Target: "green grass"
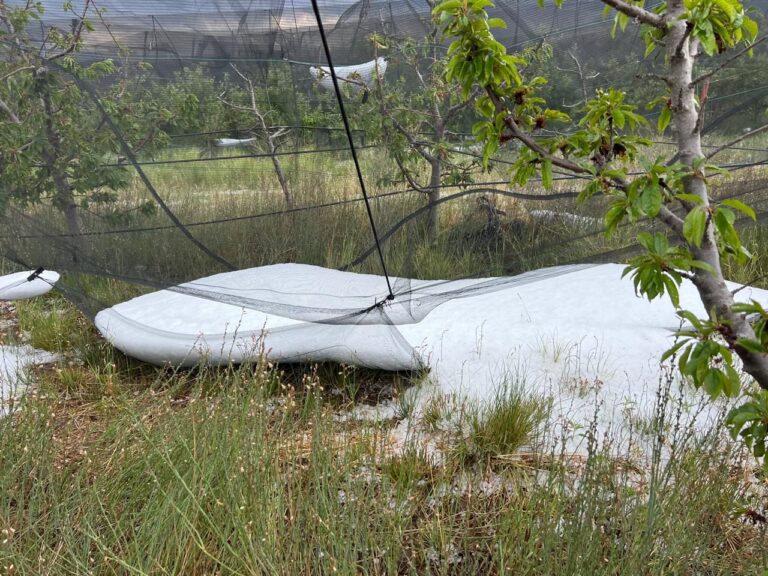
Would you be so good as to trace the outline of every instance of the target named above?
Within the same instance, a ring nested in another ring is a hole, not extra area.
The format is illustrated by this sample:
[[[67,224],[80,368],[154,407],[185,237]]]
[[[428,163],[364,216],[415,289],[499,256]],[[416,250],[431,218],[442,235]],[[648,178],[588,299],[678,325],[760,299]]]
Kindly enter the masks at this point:
[[[470,406],[459,422],[459,426],[467,428],[459,432],[459,438],[453,450],[455,455],[462,460],[469,463],[486,463],[491,459],[514,454],[524,448],[529,449],[546,421],[548,415],[546,399],[526,391],[524,381],[516,378],[502,382],[486,404],[479,406]]]
[[[289,384],[275,370],[259,367],[204,369],[181,376],[156,373],[137,388],[133,374],[112,373],[112,388],[98,396],[72,389],[57,370],[38,373],[37,393],[28,395],[15,415],[0,421],[0,519],[0,567],[15,574],[573,574],[762,574],[766,562],[763,529],[744,522],[743,510],[754,504],[738,479],[731,448],[712,437],[691,440],[653,476],[634,475],[608,447],[592,447],[581,461],[562,460],[529,425],[531,410],[517,392],[503,392],[480,427],[469,410],[461,417],[487,454],[508,454],[523,441],[530,444],[526,459],[498,458],[471,462],[451,449],[437,460],[415,441],[399,451],[388,441],[395,423],[338,419],[339,405],[327,399],[316,378],[302,388]]]

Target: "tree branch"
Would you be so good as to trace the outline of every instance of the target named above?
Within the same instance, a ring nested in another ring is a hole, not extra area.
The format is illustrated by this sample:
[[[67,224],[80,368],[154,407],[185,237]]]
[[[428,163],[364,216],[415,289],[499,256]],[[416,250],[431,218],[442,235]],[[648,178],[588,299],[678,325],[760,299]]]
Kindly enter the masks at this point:
[[[0,78],[0,82],[1,82],[14,75],[22,72],[35,70],[35,66],[30,65],[28,66],[23,66],[12,71],[7,73]]]
[[[520,141],[527,147],[543,158],[551,161],[553,165],[570,171],[574,173],[581,174],[591,173],[587,169],[580,165],[569,160],[559,157],[553,155],[539,144],[528,134],[522,130],[510,115],[506,115],[505,124],[512,134],[512,137]],[[508,114],[508,111],[494,91],[490,87],[486,87],[486,92],[493,103],[498,113],[503,113]]]
[[[707,159],[710,159],[716,155],[742,141],[763,132],[768,131],[768,123],[756,129],[752,130],[729,142],[725,144],[720,146],[706,156]]]
[[[21,125],[22,123],[18,117],[8,105],[0,98],[0,110],[6,113],[6,115],[10,118],[11,122],[17,125]]]
[[[512,133],[512,136],[520,141],[526,146],[538,154],[543,158],[550,160],[552,164],[576,174],[591,174],[588,170],[580,165],[570,161],[553,155],[541,146],[529,135],[522,131],[511,116],[505,117],[505,123]],[[659,212],[658,217],[661,221],[681,237],[683,237],[683,220],[666,207],[662,206]],[[492,89],[486,87],[486,91],[498,111],[501,112],[505,110],[501,102]],[[619,180],[614,180],[614,185],[620,189],[626,189],[628,185],[626,182]]]
[[[398,132],[405,137],[412,149],[428,162],[433,162],[438,159],[426,150],[422,144],[417,141],[413,134],[398,122],[386,105],[382,87],[382,80],[378,65],[378,53],[374,51],[374,57],[376,64],[375,68],[376,82],[376,92],[378,99],[380,112],[383,117],[387,118]]]
[[[689,85],[692,87],[715,75],[739,58],[746,54],[756,46],[768,39],[768,36],[763,36],[722,63],[711,71],[704,74],[693,80]]]
[[[657,216],[662,222],[682,239],[684,239],[683,228],[684,221],[667,207],[662,205]]]
[[[739,287],[731,291],[732,296],[734,296],[743,290],[747,288],[752,288],[755,283],[768,277],[768,274],[763,274],[756,277]]]
[[[85,19],[91,4],[91,0],[84,0],[83,9],[81,15],[79,16],[77,25],[72,34],[71,41],[68,47],[63,51],[48,58],[42,58],[46,61],[53,61],[61,58],[75,51],[75,49],[81,38],[84,30],[86,20]],[[41,45],[41,51],[44,47],[47,39],[45,39]]]
[[[217,100],[230,107],[236,110],[248,112],[253,113],[253,110],[249,107],[238,105],[228,101],[221,96],[223,95],[217,95]]]
[[[459,103],[452,106],[447,109],[443,116],[444,122],[447,124],[456,114],[464,109],[471,104],[480,93],[481,91],[479,87],[475,87],[470,94],[467,99]]]
[[[667,85],[669,85],[669,79],[665,76],[660,74],[652,73],[643,73],[641,74],[635,74],[635,78],[642,80],[647,79],[655,80],[663,82]]]
[[[636,19],[645,24],[658,28],[663,29],[665,26],[664,18],[639,6],[629,4],[623,0],[600,0],[605,4],[626,15]]]
[[[408,169],[403,164],[399,154],[395,153],[394,152],[393,156],[397,165],[403,175],[406,179],[410,186],[415,190],[421,193],[427,193],[430,191],[423,186],[417,183],[410,173]]]

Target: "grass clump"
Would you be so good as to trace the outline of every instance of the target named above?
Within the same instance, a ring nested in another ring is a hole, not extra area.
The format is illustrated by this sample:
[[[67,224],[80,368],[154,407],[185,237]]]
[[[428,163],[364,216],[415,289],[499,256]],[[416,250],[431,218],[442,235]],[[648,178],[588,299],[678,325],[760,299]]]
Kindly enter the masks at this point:
[[[512,454],[525,447],[529,447],[534,443],[536,435],[548,417],[548,403],[545,398],[526,391],[523,380],[515,379],[506,381],[499,386],[488,403],[482,407],[472,406],[465,409],[469,412],[465,415],[464,431],[456,447],[457,454],[463,459],[470,462],[484,462],[497,457]]]

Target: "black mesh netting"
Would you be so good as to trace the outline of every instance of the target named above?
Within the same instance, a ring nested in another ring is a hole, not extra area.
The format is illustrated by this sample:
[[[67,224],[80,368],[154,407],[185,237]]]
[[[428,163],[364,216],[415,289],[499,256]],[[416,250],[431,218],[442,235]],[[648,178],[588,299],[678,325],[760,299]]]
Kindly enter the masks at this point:
[[[413,0],[318,3],[350,126],[348,135],[330,78],[316,15],[306,0],[79,1],[66,13],[57,2],[43,2],[45,12],[14,35],[29,37],[23,46],[5,28],[5,60],[29,65],[28,81],[40,85],[17,123],[4,116],[2,124],[17,156],[0,158],[2,206],[0,252],[9,268],[48,268],[63,274],[57,287],[92,317],[109,306],[158,289],[304,322],[334,325],[396,325],[418,322],[442,302],[507,288],[579,269],[567,266],[514,275],[554,265],[621,261],[634,252],[634,233],[624,228],[610,239],[603,238],[600,201],[582,207],[575,202],[582,181],[557,173],[553,190],[545,191],[536,180],[521,190],[509,186],[507,167],[515,159],[515,149],[502,149],[487,169],[480,166],[480,152],[470,139],[473,111],[469,106],[444,126],[430,151],[443,161],[436,181],[413,145],[435,137],[435,123],[404,114],[413,142],[396,135],[376,102],[397,93],[402,111],[418,104],[446,47],[434,35],[429,3]],[[500,0],[492,13],[509,23],[497,36],[512,51],[530,48],[536,65],[553,80],[546,89],[554,105],[577,108],[583,91],[611,85],[645,94],[648,82],[642,75],[653,63],[645,60],[637,25],[611,41],[600,3],[568,0],[562,9],[538,8],[536,0]],[[233,285],[199,278],[280,263],[295,263],[381,275],[378,289],[334,296],[321,282],[303,292],[289,286]],[[768,87],[758,73],[732,86],[714,86],[704,132],[750,129],[749,109],[767,105]],[[713,184],[717,197],[739,197],[752,204],[764,219],[766,182],[754,170],[768,160],[768,151],[739,144],[726,151],[733,174]],[[50,31],[83,35],[75,51],[55,44]],[[368,201],[364,198],[351,153],[350,138],[358,157]],[[374,33],[385,39],[376,48],[370,39]],[[107,58],[113,66],[91,70]]]

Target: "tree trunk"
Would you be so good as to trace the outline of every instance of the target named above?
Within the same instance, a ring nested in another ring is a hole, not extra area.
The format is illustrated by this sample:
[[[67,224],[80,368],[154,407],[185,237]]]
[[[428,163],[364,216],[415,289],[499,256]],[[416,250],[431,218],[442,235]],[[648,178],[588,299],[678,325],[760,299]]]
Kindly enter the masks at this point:
[[[67,242],[71,256],[71,263],[76,266],[81,264],[86,256],[78,205],[75,201],[72,189],[65,172],[59,164],[64,155],[60,136],[54,122],[54,110],[48,85],[44,84],[41,98],[45,115],[46,144],[43,151],[43,155],[54,184],[55,194],[54,204],[64,215],[68,233],[70,237]]]
[[[438,202],[441,196],[440,192],[442,163],[439,158],[435,157],[431,162],[431,169],[428,193],[428,200],[430,204]],[[433,244],[437,243],[440,230],[439,223],[439,212],[437,204],[430,207],[428,215],[428,225],[427,229],[429,241]]]
[[[679,161],[691,169],[694,162],[704,157],[702,152],[700,116],[695,97],[695,88],[692,84],[694,64],[699,50],[698,41],[691,39],[687,32],[685,19],[676,19],[685,12],[684,0],[672,0],[669,5],[669,30],[665,39],[670,68],[669,81],[671,97],[671,107],[674,121],[673,130],[679,152]],[[734,299],[725,282],[722,272],[714,225],[710,218],[700,247],[690,246],[693,257],[710,265],[714,271],[695,270],[693,280],[710,318],[715,315],[720,323],[726,326],[723,336],[742,360],[745,371],[753,377],[762,388],[768,389],[768,355],[749,351],[735,344],[740,339],[755,339],[754,331],[743,314],[737,314],[732,311]],[[684,180],[684,191],[688,194],[693,194],[701,198],[705,207],[709,208],[707,184],[703,177],[691,176]]]
[[[430,176],[428,198],[430,203],[434,203],[440,200],[441,194],[442,174],[443,164],[438,146],[443,140],[445,136],[445,121],[442,116],[438,103],[435,101],[432,105],[432,123],[434,130],[433,141],[436,148],[432,150],[429,162],[431,171]],[[428,238],[433,245],[437,243],[440,231],[438,206],[433,205],[429,211],[428,220]]]
[[[272,162],[285,199],[286,207],[290,209],[294,207],[294,201],[292,192],[288,181],[283,170],[281,161],[279,156],[276,154],[277,150],[273,140],[273,136],[268,136],[267,139],[270,156]]]

